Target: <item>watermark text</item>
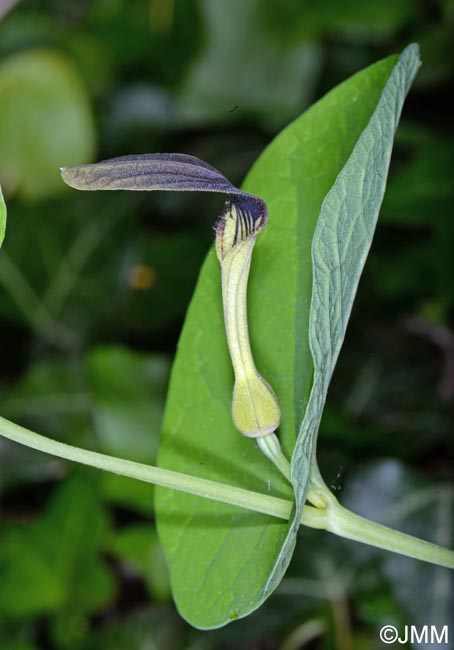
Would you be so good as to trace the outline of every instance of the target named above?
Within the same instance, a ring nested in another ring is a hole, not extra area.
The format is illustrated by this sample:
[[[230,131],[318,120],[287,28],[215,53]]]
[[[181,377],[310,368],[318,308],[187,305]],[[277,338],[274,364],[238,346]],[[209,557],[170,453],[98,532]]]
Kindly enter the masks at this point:
[[[392,644],[396,643],[403,644],[409,643],[414,644],[418,643],[433,644],[448,644],[449,640],[449,631],[447,625],[441,627],[433,625],[425,625],[421,626],[409,625],[405,625],[402,629],[398,630],[394,625],[387,625],[381,628],[379,635],[382,642],[386,644]]]

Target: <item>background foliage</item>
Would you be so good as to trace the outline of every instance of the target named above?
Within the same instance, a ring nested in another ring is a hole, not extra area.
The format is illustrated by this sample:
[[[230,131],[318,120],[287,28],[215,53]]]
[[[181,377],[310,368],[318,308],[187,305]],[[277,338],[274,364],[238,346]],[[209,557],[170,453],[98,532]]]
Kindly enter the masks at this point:
[[[55,439],[144,462],[154,461],[169,370],[183,318],[223,200],[217,196],[180,194],[80,194],[65,188],[58,175],[60,165],[148,151],[178,151],[195,154],[216,166],[237,184],[272,136],[331,87],[354,72],[415,40],[420,42],[423,65],[404,110],[380,222],[329,396],[320,434],[319,457],[323,473],[345,504],[364,515],[447,545],[452,541],[452,491],[445,487],[449,474],[449,402],[453,392],[454,341],[449,330],[451,274],[452,140],[446,96],[450,78],[449,36],[454,16],[450,1],[365,3],[357,1],[235,0],[227,5],[220,0],[32,1],[13,6],[0,23],[0,179],[9,208],[8,234],[0,257],[0,295],[1,341],[0,394],[2,414]],[[153,487],[63,463],[0,440],[0,647],[10,650],[186,648],[297,649],[306,642],[315,648],[360,648],[378,644],[377,632],[382,624],[442,624],[450,608],[439,570],[306,529],[287,578],[266,605],[251,617],[216,632],[197,632],[180,620],[172,605],[166,570],[153,521]]]

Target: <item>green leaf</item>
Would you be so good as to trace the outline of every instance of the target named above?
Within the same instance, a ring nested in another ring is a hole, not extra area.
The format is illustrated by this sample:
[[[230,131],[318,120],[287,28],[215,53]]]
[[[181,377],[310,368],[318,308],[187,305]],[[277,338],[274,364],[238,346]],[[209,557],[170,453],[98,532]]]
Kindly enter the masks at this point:
[[[93,118],[86,91],[71,63],[57,52],[41,50],[18,53],[4,60],[0,67],[0,177],[5,189],[11,192],[18,191],[30,197],[40,197],[64,190],[58,171],[60,166],[78,161],[89,161],[94,154],[95,138]]]
[[[295,491],[296,506],[292,525],[284,548],[291,544],[292,534],[296,537],[307,492],[310,469],[316,482],[319,478],[315,455],[315,444],[330,381],[344,338],[357,287],[371,244],[385,189],[394,137],[405,98],[420,65],[418,45],[411,45],[404,51],[392,72],[373,115],[354,148],[352,153],[323,202],[312,243],[313,288],[310,312],[309,339],[314,365],[314,379],[309,400],[292,457],[292,481]]]
[[[6,206],[3,196],[2,191],[0,185],[0,247],[1,247],[5,236],[6,226],[6,217],[7,213]]]
[[[259,372],[270,382],[282,406],[282,422],[279,433],[285,452],[291,456],[312,385],[313,367],[308,338],[310,298],[312,286],[311,243],[323,199],[349,157],[363,129],[367,126],[396,60],[392,57],[366,69],[332,91],[280,134],[259,158],[247,178],[244,189],[263,198],[269,206],[269,224],[258,238],[253,258],[249,288],[249,318],[253,351]],[[225,338],[220,291],[220,272],[215,254],[211,250],[205,263],[185,322],[173,371],[164,421],[159,458],[161,466],[258,491],[291,497],[289,487],[252,441],[244,438],[233,427],[230,412],[233,376]],[[285,556],[278,557],[287,535],[288,524],[189,495],[156,489],[156,502],[159,532],[169,564],[173,592],[180,614],[198,628],[213,628],[245,615],[257,608],[275,587],[290,560],[295,537],[288,538]]]

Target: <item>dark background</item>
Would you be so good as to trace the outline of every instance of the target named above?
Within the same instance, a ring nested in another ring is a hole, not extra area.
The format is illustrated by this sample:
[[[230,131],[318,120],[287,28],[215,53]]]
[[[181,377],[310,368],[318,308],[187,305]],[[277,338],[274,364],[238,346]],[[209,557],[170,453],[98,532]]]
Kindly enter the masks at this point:
[[[452,139],[450,93],[454,7],[451,1],[279,0],[62,0],[0,2],[0,27],[0,179],[8,206],[7,236],[0,257],[0,394],[2,415],[57,440],[144,462],[154,461],[169,372],[181,324],[223,200],[209,195],[158,193],[77,193],[61,183],[58,167],[131,153],[174,151],[194,154],[216,166],[235,184],[240,184],[250,165],[276,133],[328,90],[353,73],[414,41],[420,42],[423,64],[407,102],[397,137],[388,189],[345,343],[330,391],[319,440],[319,458],[324,477],[341,500],[360,514],[445,545],[453,543],[452,445],[449,404],[454,390],[454,343],[448,325],[452,307]],[[213,633],[191,629],[175,612],[153,518],[152,487],[59,461],[0,439],[0,648],[7,650],[179,650],[335,648],[341,650],[381,647],[377,632],[383,624],[443,625],[448,622],[450,583],[444,570],[304,529],[289,574],[267,604],[252,616]]]

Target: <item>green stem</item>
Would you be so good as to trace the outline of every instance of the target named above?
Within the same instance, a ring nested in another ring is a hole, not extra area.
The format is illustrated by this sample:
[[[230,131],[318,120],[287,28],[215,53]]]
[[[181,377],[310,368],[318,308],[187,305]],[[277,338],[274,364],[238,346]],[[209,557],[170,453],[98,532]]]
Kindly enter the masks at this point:
[[[290,464],[282,452],[279,440],[274,432],[256,439],[258,446],[262,452],[276,467],[291,484],[291,469]]]
[[[372,521],[354,513],[341,505],[326,485],[321,475],[315,455],[312,459],[310,483],[308,497],[313,505],[323,504],[322,508],[327,512],[326,523],[326,530],[342,537],[401,554],[406,556],[444,566],[454,569],[454,552],[440,546],[394,530],[390,528]]]
[[[286,520],[290,517],[292,505],[289,501],[236,487],[160,468],[113,457],[67,445],[47,438],[18,425],[0,416],[0,435],[24,445],[49,454],[128,477],[230,504]],[[341,536],[442,566],[454,568],[454,553],[444,548],[385,527],[365,519],[343,508],[332,496],[323,510],[305,505],[301,523],[312,528],[324,529]]]
[[[82,449],[52,440],[18,425],[0,416],[0,435],[14,441],[37,450],[65,459],[142,481],[165,487],[182,491],[206,498],[227,503],[287,520],[289,518],[292,506],[290,502],[283,499],[204,479],[157,467],[117,458],[99,453]],[[304,524],[317,528],[324,528],[323,515],[314,508],[307,507],[303,518]]]
[[[437,545],[394,530],[383,525],[374,522],[352,512],[344,507],[337,502],[329,507],[326,530],[339,536],[420,560],[454,569],[454,552],[446,548]]]

